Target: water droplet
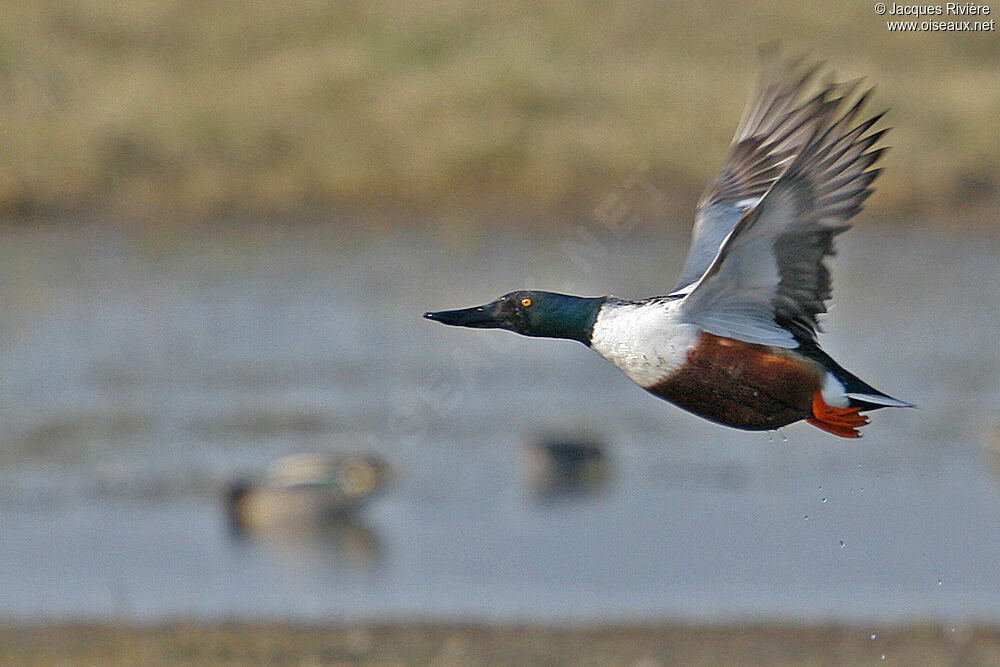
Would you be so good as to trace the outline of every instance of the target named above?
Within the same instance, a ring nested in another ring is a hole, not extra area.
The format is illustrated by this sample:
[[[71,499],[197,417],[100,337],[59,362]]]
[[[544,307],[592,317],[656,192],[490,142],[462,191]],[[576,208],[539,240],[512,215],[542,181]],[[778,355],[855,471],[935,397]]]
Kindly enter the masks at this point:
[[[871,633],[870,636],[871,641],[876,639],[876,633]]]

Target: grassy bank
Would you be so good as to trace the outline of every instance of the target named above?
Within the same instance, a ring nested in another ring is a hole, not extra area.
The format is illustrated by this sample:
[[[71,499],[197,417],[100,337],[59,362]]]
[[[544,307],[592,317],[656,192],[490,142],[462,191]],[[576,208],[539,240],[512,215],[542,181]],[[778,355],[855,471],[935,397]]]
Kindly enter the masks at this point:
[[[0,216],[106,208],[128,214],[198,218],[234,213],[286,213],[325,205],[378,206],[463,217],[483,210],[588,211],[643,164],[664,196],[661,214],[685,212],[720,162],[756,72],[756,46],[773,38],[826,59],[845,76],[867,75],[880,86],[875,105],[892,107],[892,152],[872,206],[877,214],[951,216],[957,208],[992,211],[1000,188],[1000,40],[995,32],[891,34],[868,0],[835,5],[750,1],[733,10],[728,3],[496,3],[399,1],[243,3],[138,0],[122,3],[43,0],[6,3],[0,25]]]
[[[938,629],[923,627],[875,632],[837,627],[800,628],[773,626],[738,627],[674,626],[573,629],[562,628],[413,625],[361,628],[266,625],[215,625],[173,624],[141,629],[96,625],[26,628],[0,627],[0,664],[25,666],[53,664],[133,665],[138,664],[269,664],[273,665],[326,664],[397,665],[643,665],[771,665],[834,664],[845,665],[888,664],[907,665],[1000,664],[1000,629]]]

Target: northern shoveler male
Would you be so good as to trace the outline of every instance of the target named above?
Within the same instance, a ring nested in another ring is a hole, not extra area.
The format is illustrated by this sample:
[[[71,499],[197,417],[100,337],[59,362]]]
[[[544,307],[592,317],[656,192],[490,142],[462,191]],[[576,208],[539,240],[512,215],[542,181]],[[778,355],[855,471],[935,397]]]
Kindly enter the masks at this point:
[[[720,424],[748,430],[769,430],[802,420],[835,435],[854,439],[869,419],[860,413],[886,407],[913,407],[871,387],[836,363],[818,346],[818,319],[831,295],[831,278],[824,259],[834,254],[834,239],[861,209],[880,170],[873,167],[886,149],[878,145],[888,129],[872,130],[884,114],[862,113],[873,89],[858,93],[860,82],[817,84],[819,66],[806,67],[800,62],[773,62],[767,67],[737,129],[726,165],[701,197],[696,214],[691,246],[675,290],[666,295],[632,302],[611,296],[589,298],[539,291],[515,291],[480,307],[425,313],[425,317],[448,325],[507,329],[524,335],[570,339],[589,345],[646,390],[689,411]]]

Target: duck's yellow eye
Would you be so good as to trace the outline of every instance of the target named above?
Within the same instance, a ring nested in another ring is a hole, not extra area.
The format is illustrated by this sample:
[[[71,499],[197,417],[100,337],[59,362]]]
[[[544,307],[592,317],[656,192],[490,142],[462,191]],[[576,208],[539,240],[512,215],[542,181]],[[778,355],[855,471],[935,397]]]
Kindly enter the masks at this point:
[[[527,307],[531,305],[533,301],[529,298],[522,298],[520,302],[523,307]]]

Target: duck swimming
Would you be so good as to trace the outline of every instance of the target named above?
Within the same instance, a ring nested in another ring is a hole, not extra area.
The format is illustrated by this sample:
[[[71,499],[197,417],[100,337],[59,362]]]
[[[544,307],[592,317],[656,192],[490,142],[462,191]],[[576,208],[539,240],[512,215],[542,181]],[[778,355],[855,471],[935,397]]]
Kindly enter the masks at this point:
[[[647,391],[711,421],[745,430],[772,430],[802,420],[832,434],[847,438],[861,437],[858,429],[870,421],[861,413],[885,407],[913,407],[875,389],[836,363],[819,345],[817,316],[824,313],[833,288],[825,259],[834,254],[834,240],[862,208],[881,169],[873,167],[887,148],[878,145],[888,129],[872,130],[885,113],[869,115],[863,111],[873,89],[858,92],[860,82],[816,84],[819,67],[773,61],[766,69],[736,131],[726,164],[699,200],[690,248],[677,285],[669,294],[635,301],[608,296],[583,297],[533,290],[514,291],[480,307],[424,313],[426,318],[453,326],[507,329],[524,335],[576,340],[594,349]]]
[[[237,479],[227,489],[224,500],[230,526],[234,534],[240,535],[257,530],[310,526],[322,527],[333,522],[342,523],[383,490],[393,475],[390,464],[374,453],[342,453],[335,455],[304,453],[286,456],[271,464],[262,479]]]

